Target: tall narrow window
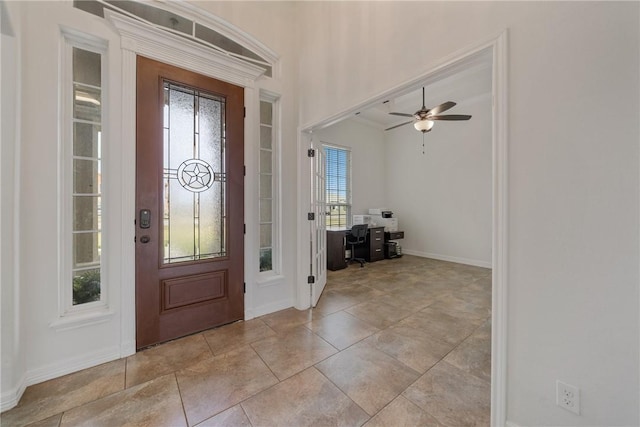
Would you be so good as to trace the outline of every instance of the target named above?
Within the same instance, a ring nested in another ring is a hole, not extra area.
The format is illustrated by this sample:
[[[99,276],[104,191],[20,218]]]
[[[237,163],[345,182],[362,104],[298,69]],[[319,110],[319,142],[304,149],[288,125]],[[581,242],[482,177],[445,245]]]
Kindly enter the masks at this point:
[[[325,152],[326,166],[325,172],[326,198],[327,211],[326,220],[326,227],[347,227],[350,223],[349,219],[351,210],[350,178],[351,167],[350,162],[350,151],[341,148],[325,145],[323,147]]]
[[[275,234],[274,229],[274,155],[274,120],[273,103],[266,101],[260,101],[260,143],[259,166],[259,226],[260,230],[259,267],[259,272],[270,271],[274,270],[274,264],[273,260],[274,250],[273,238]]]
[[[102,124],[103,120],[102,87],[102,54],[72,46],[72,92],[69,96],[73,97],[71,167],[71,177],[72,213],[71,217],[72,299],[72,306],[100,301],[103,295],[101,280],[102,222]]]

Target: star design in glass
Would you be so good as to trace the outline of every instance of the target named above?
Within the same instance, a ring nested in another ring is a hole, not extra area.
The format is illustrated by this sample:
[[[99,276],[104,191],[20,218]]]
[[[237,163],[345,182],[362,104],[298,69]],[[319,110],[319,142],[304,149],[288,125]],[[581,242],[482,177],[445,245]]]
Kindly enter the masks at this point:
[[[202,167],[198,164],[193,164],[186,167],[183,171],[184,176],[185,174],[189,178],[184,180],[189,186],[193,186],[194,183],[199,184],[204,187],[209,183],[210,179],[210,174],[207,168]],[[206,177],[206,182],[204,181]]]

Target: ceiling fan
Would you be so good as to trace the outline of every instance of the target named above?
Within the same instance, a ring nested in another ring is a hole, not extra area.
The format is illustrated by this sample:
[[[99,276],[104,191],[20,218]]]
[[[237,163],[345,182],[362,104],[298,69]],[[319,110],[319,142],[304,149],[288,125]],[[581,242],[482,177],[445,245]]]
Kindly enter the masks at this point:
[[[385,129],[385,131],[393,129],[412,123],[414,124],[415,129],[424,133],[428,132],[432,129],[435,120],[448,120],[453,121],[464,120],[468,120],[473,116],[469,115],[438,115],[441,113],[448,110],[456,105],[456,102],[449,101],[430,109],[425,108],[425,89],[423,86],[422,91],[422,97],[423,101],[421,109],[413,114],[394,112],[390,112],[389,114],[398,116],[414,118],[411,120]]]

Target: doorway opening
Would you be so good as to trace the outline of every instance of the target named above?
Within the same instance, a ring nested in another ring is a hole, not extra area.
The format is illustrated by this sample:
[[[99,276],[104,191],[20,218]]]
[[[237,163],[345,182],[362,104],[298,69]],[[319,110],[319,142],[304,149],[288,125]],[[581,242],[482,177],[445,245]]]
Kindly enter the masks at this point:
[[[490,217],[491,240],[490,251],[491,255],[488,267],[492,268],[491,289],[491,425],[503,424],[506,417],[505,407],[506,343],[506,275],[507,189],[506,94],[506,32],[498,36],[471,47],[448,58],[428,72],[344,111],[318,122],[301,127],[300,150],[305,150],[310,146],[313,134],[314,138],[323,130],[345,119],[356,117],[358,113],[385,102],[408,94],[424,86],[428,87],[472,68],[482,61],[488,61],[490,65],[491,85],[490,95],[491,113],[490,121],[491,137],[491,212]],[[299,171],[299,178],[310,177],[310,172],[305,170],[302,162]],[[299,192],[302,198],[301,206],[308,202],[303,192]],[[299,228],[307,225],[301,222]],[[304,237],[300,237],[302,245]]]

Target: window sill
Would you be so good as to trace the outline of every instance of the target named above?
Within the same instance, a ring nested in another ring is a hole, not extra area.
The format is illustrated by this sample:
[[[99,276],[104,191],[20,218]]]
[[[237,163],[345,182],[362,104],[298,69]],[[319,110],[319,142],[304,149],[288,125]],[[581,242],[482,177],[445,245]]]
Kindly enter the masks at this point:
[[[86,326],[90,326],[106,322],[112,319],[115,313],[113,311],[106,309],[102,309],[104,310],[88,312],[67,314],[52,322],[49,326],[53,329],[59,332]]]

